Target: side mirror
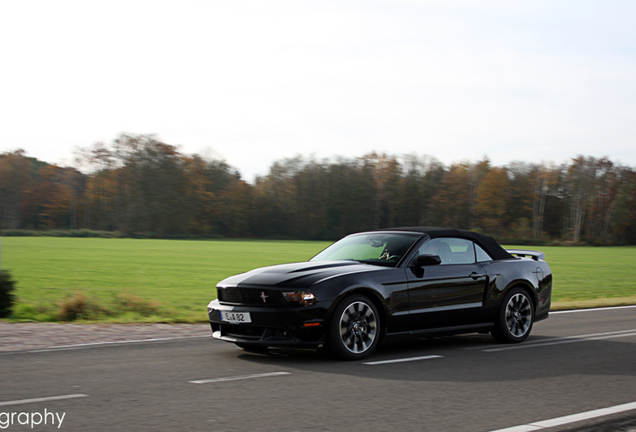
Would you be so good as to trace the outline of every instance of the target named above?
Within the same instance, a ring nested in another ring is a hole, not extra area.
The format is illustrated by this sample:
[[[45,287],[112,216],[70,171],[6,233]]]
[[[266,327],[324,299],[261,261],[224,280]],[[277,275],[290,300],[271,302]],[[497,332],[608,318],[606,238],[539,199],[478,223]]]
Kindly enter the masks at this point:
[[[441,259],[438,255],[422,254],[417,257],[415,262],[417,266],[422,266],[437,265],[441,264]]]

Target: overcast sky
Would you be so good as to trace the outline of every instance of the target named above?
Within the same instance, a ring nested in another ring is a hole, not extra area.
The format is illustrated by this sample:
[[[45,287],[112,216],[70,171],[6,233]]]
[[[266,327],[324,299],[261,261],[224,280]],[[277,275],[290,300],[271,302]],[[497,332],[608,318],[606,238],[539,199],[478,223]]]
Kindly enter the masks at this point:
[[[560,1],[338,0],[334,1],[230,0],[124,0],[32,1],[0,0],[0,153],[21,148],[30,156],[53,163],[71,164],[74,147],[88,147],[99,141],[110,143],[120,133],[155,134],[166,143],[181,146],[181,151],[223,158],[251,182],[255,174],[266,174],[273,161],[299,154],[320,158],[338,155],[353,157],[376,151],[399,155],[413,153],[434,156],[446,164],[488,156],[495,165],[517,160],[563,162],[579,154],[609,158],[636,167],[636,1]]]

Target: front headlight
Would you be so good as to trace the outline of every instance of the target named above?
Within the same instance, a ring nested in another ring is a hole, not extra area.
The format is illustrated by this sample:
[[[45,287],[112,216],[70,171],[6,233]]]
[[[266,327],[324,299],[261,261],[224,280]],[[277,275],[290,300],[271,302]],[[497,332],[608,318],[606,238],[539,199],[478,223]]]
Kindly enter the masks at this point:
[[[296,303],[303,306],[313,305],[317,300],[314,294],[310,292],[306,291],[296,291],[292,292],[283,292],[283,296],[285,300],[291,303]]]
[[[208,305],[207,307],[208,315],[211,314],[214,309],[213,309],[212,305],[214,301],[211,301]]]

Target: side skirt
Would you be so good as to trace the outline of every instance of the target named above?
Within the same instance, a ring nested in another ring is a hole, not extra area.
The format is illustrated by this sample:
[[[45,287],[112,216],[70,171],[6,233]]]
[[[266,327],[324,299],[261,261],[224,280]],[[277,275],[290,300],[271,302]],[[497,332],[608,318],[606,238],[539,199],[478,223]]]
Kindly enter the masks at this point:
[[[481,324],[475,324],[469,325],[438,328],[427,329],[412,331],[391,333],[387,333],[386,336],[385,341],[395,341],[411,339],[421,337],[441,336],[459,334],[482,332],[488,332],[494,327],[494,323],[483,323]]]

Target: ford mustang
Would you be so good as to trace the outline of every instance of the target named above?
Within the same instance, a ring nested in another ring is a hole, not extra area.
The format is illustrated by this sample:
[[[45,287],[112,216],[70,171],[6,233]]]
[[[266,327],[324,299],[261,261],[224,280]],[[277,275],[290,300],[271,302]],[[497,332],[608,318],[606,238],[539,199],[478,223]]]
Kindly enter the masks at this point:
[[[551,302],[552,274],[542,252],[527,250],[505,250],[491,237],[470,231],[440,228],[410,227],[357,233],[347,236],[328,247],[307,262],[284,264],[257,269],[225,279],[217,284],[217,299],[208,304],[208,314],[214,338],[234,343],[243,349],[262,350],[272,347],[317,347],[322,345],[340,359],[357,360],[368,356],[381,341],[407,337],[421,337],[478,332],[491,334],[498,341],[504,343],[521,343],[530,333],[534,322],[547,318]]]

